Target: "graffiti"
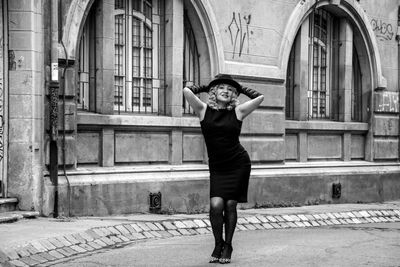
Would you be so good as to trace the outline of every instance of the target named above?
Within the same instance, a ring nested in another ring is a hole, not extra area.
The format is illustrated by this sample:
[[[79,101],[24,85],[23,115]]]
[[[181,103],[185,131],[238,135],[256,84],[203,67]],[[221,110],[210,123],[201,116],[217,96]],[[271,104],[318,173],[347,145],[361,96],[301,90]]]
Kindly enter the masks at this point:
[[[8,69],[11,70],[16,70],[16,65],[15,54],[13,50],[9,50],[8,54],[9,60],[9,65]]]
[[[233,51],[232,58],[238,53],[239,57],[241,57],[243,50],[245,42],[246,42],[247,46],[247,53],[249,53],[249,30],[249,25],[251,21],[251,15],[243,16],[244,23],[243,21],[242,23],[242,18],[239,12],[236,17],[236,12],[233,12],[232,20],[228,26],[228,30],[230,35],[231,43],[233,46]],[[253,33],[254,32],[250,32],[252,35]]]
[[[381,20],[372,19],[371,21],[371,25],[373,30],[375,33],[377,38],[382,41],[388,40],[392,40],[392,39],[394,35],[393,28],[392,24],[390,24],[386,23]]]
[[[394,113],[398,113],[399,111],[399,94],[398,92],[394,92],[384,91],[386,92],[376,93],[375,98],[375,108],[376,112]]]
[[[1,76],[0,78],[0,162],[2,161],[4,154],[4,145],[3,138],[4,130],[3,125],[4,127],[3,114],[3,80]]]

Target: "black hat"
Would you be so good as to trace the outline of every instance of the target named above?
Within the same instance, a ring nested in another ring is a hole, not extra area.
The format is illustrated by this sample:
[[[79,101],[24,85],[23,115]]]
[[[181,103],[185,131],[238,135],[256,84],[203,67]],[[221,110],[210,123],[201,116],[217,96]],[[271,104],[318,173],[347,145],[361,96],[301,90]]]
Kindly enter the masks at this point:
[[[217,75],[215,79],[210,82],[208,86],[209,89],[214,86],[220,84],[226,84],[230,85],[235,88],[238,94],[240,94],[242,86],[231,77],[230,75],[226,74],[219,74],[221,75]]]

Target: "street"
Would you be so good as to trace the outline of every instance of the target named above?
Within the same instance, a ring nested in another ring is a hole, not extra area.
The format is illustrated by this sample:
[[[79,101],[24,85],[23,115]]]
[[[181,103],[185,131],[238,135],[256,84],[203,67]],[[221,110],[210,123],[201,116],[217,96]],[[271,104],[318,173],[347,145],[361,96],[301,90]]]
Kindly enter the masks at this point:
[[[400,266],[400,223],[380,223],[374,224],[346,225],[325,227],[297,228],[266,230],[242,231],[236,232],[234,237],[232,262],[229,266],[378,266]],[[135,242],[123,247],[109,249],[102,252],[68,259],[52,266],[62,267],[83,266],[91,267],[100,266],[213,266],[207,262],[212,249],[213,241],[211,234],[206,235],[188,236]]]

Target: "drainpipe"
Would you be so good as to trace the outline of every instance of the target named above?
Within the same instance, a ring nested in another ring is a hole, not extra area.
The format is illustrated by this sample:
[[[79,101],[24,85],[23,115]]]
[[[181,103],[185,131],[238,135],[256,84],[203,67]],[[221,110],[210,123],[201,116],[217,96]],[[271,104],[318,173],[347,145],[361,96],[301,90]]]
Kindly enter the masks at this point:
[[[398,7],[398,28],[396,36],[396,40],[398,43],[398,88],[399,100],[397,101],[400,101],[400,7]],[[400,161],[400,110],[397,112],[399,112],[398,135],[398,161]]]
[[[58,136],[58,112],[59,90],[58,63],[58,0],[50,1],[51,9],[51,69],[51,79],[49,85],[50,105],[49,103],[50,123],[50,179],[54,188],[54,204],[53,217],[58,217],[58,146],[57,142]]]

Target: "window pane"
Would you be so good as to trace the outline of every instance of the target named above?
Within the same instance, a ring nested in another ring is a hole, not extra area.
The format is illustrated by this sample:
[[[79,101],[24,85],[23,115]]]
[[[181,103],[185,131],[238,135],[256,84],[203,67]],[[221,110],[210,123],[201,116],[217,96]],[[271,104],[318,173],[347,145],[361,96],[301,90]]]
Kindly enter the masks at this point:
[[[139,19],[135,18],[133,18],[132,23],[132,46],[136,47],[140,47],[140,27],[141,21]]]
[[[144,11],[143,9],[144,13],[144,14],[147,18],[152,19],[152,1],[150,0],[144,0]]]
[[[152,77],[152,50],[148,49],[145,49],[145,77],[147,78]]]
[[[318,67],[314,67],[313,72],[313,86],[312,90],[317,91],[318,89]]]
[[[152,48],[152,30],[150,28],[146,27],[145,28],[145,47],[148,48]]]
[[[133,9],[134,10],[140,12],[141,10],[140,6],[141,2],[141,0],[134,0],[132,1]]]
[[[140,79],[133,79],[132,84],[132,106],[139,106],[140,104]]]
[[[125,0],[115,0],[115,9],[125,9]]]
[[[314,52],[313,55],[313,64],[314,66],[318,66],[319,64],[319,49],[318,44],[314,43],[313,52]]]
[[[326,89],[326,70],[325,68],[321,68],[321,80],[320,89],[321,91],[325,91]]]
[[[150,79],[146,79],[145,81],[145,85],[143,95],[143,106],[147,107],[151,106],[152,102],[152,80]]]
[[[322,67],[326,67],[326,53],[327,52],[323,51],[321,53],[321,65]]]
[[[135,77],[140,77],[140,48],[133,48],[132,53],[132,76]]]
[[[114,103],[117,105],[123,105],[123,91],[124,85],[123,87],[124,79],[124,78],[120,76],[116,76],[115,78],[114,95]]]

